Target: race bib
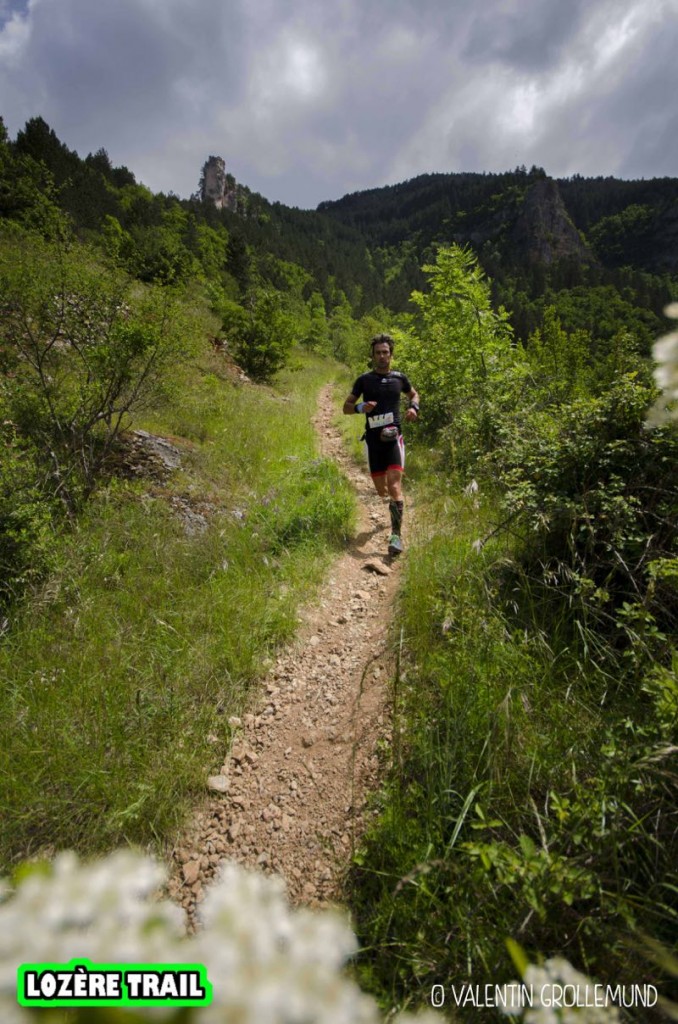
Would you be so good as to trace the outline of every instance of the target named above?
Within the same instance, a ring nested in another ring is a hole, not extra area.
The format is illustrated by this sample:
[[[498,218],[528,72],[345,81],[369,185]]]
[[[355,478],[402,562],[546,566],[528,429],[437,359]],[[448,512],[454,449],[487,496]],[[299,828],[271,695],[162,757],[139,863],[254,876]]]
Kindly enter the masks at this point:
[[[394,416],[393,412],[389,412],[382,414],[366,418],[369,428],[380,428],[393,423],[394,421]]]

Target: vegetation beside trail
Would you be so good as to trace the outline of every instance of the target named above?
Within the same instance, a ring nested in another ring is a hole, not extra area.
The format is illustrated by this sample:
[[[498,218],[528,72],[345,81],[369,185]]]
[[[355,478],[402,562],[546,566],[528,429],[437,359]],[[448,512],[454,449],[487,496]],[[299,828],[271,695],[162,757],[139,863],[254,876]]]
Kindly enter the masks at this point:
[[[0,854],[3,866],[40,851],[72,847],[84,853],[106,850],[122,842],[163,844],[204,789],[206,770],[218,771],[231,742],[228,718],[245,708],[250,684],[266,669],[266,657],[295,631],[297,605],[311,594],[333,549],[350,534],[354,501],[336,466],[317,456],[308,414],[321,383],[327,380],[328,364],[304,355],[273,390],[237,386],[228,378],[223,357],[203,355],[181,375],[174,400],[140,423],[174,439],[182,454],[182,468],[165,482],[115,480],[100,488],[72,528],[52,540],[50,575],[13,614],[11,628],[0,646],[3,715],[0,724],[0,801],[3,807]],[[207,529],[190,537],[172,504],[174,496],[207,516]]]
[[[418,297],[421,319],[401,344],[399,363],[422,390],[422,409],[434,408],[419,427],[416,530],[411,528],[395,636],[401,659],[394,695],[395,727],[387,783],[377,802],[378,818],[356,859],[348,890],[363,948],[361,975],[387,1006],[429,1005],[433,985],[444,986],[452,1019],[495,1020],[502,1016],[491,1009],[454,1010],[450,986],[502,984],[519,973],[505,943],[517,942],[532,960],[562,954],[589,975],[607,984],[652,982],[668,995],[672,986],[649,951],[648,938],[670,950],[676,927],[678,681],[676,675],[678,434],[672,426],[648,431],[644,418],[654,395],[646,364],[628,347],[616,366],[596,360],[553,320],[539,343],[526,350],[512,345],[502,315],[491,310],[488,287],[467,252],[441,252],[428,295]]]

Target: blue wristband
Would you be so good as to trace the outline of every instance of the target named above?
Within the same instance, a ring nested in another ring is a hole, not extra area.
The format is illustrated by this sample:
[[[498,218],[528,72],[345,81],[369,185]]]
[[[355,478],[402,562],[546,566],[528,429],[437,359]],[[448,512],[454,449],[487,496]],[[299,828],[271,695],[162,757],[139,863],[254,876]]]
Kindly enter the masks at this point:
[[[358,413],[362,413],[365,403],[363,402],[357,402],[355,406],[355,412]]]

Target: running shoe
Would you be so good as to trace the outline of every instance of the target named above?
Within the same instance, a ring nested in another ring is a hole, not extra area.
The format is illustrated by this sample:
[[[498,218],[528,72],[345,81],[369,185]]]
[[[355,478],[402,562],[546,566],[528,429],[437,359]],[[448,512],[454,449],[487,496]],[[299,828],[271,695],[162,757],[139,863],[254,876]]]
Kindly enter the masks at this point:
[[[388,550],[389,554],[393,556],[400,554],[403,550],[403,544],[401,538],[396,534],[392,534],[389,539]]]

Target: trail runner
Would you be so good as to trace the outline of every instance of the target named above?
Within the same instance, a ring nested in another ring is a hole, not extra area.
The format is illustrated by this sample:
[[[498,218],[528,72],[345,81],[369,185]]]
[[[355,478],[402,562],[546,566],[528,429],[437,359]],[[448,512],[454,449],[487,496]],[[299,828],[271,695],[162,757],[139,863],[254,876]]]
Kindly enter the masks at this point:
[[[388,550],[391,555],[398,555],[403,549],[401,535],[403,516],[402,476],[405,464],[405,450],[400,424],[400,395],[405,394],[409,400],[409,406],[405,413],[406,421],[415,421],[419,410],[418,395],[404,373],[390,369],[394,346],[393,340],[389,334],[378,334],[371,341],[373,370],[362,374],[356,381],[342,408],[345,414],[363,413],[366,417],[365,437],[370,473],[379,496],[389,498],[391,529]]]

